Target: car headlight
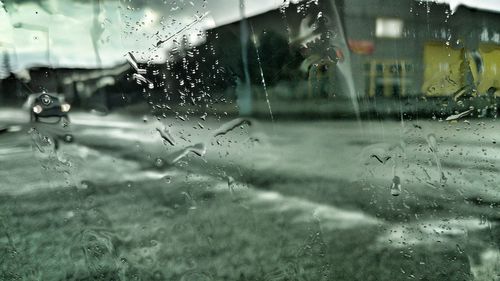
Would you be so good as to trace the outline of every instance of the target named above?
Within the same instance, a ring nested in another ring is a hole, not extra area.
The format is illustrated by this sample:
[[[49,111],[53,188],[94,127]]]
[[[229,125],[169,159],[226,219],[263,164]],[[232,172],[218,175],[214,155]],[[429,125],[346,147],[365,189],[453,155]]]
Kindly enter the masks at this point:
[[[43,110],[43,108],[39,105],[37,105],[33,107],[33,112],[37,114],[41,113]]]
[[[69,104],[65,103],[66,104],[62,104],[61,107],[62,112],[68,112],[70,110],[71,106]]]

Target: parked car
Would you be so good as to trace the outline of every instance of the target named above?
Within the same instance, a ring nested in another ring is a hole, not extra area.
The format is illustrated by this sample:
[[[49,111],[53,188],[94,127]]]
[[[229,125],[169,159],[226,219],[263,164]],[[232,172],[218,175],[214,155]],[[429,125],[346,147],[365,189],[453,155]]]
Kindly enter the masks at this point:
[[[70,119],[68,114],[71,108],[70,104],[66,102],[63,95],[52,93],[36,93],[29,96],[23,107],[27,110],[29,110],[30,118],[30,122],[32,123],[60,125],[60,129],[50,129],[49,131],[54,141],[55,147],[58,148],[59,140],[61,139],[65,142],[73,142],[73,137],[69,130]]]
[[[55,117],[57,122],[64,117],[68,122],[69,120],[68,113],[71,108],[70,104],[65,102],[64,96],[56,94],[42,93],[34,94],[29,96],[25,104],[25,108],[30,109],[30,121],[34,122],[43,121],[47,122],[51,122],[50,119]]]

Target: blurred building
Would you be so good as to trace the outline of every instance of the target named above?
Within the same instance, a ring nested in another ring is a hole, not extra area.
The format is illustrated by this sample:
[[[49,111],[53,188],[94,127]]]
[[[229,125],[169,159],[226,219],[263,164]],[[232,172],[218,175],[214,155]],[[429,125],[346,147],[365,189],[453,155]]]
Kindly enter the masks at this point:
[[[500,88],[500,82],[497,76],[497,69],[500,65],[500,14],[461,6],[453,13],[446,4],[409,0],[351,0],[335,2],[346,38],[341,37],[342,26],[333,32],[332,37],[337,37],[333,43],[336,54],[331,56],[342,60],[342,44],[348,45],[355,84],[360,97],[377,97],[440,96],[459,95],[466,91],[475,91],[482,93]],[[312,41],[321,41],[316,30],[319,16],[328,12],[329,0],[302,2],[222,26],[209,31],[207,42],[214,45],[218,58],[238,77],[243,77],[243,64],[241,48],[242,37],[248,36],[248,66],[253,84],[261,83],[255,48],[260,51],[261,66],[268,84],[273,85],[287,81],[292,83],[300,81],[303,86],[311,82],[311,74],[304,74],[304,64],[319,63],[313,56],[326,56],[326,52],[314,50],[310,52],[301,48]],[[307,93],[308,89],[296,84],[288,94],[294,97],[315,97]],[[324,43],[315,49],[326,50],[329,46]],[[241,32],[247,24],[247,34]],[[339,83],[334,78],[327,83]]]
[[[457,96],[472,92],[487,93],[500,89],[500,79],[497,73],[500,63],[500,14],[460,6],[453,14],[447,5],[432,2],[408,0],[319,0],[294,3],[287,2],[278,9],[219,26],[207,31],[205,43],[196,47],[181,43],[166,56],[171,59],[162,65],[149,65],[147,76],[154,84],[154,90],[139,84],[131,77],[134,71],[126,63],[105,69],[53,69],[44,67],[32,68],[24,76],[9,74],[9,61],[0,56],[0,75],[7,78],[0,82],[0,102],[14,103],[31,92],[49,91],[63,93],[77,105],[87,107],[92,104],[102,104],[108,108],[146,99],[151,104],[167,104],[177,100],[182,104],[197,104],[202,96],[214,100],[237,97],[250,86],[252,99],[265,99],[266,86],[271,99],[321,99],[345,94],[340,86],[346,79],[353,79],[359,98],[376,98]],[[339,72],[339,64],[348,65],[352,70],[352,75]]]
[[[492,87],[500,89],[500,82],[497,77],[497,69],[500,65],[500,14],[496,13],[468,8],[461,6],[453,13],[446,4],[408,0],[349,0],[344,7],[345,27],[351,49],[356,83],[364,89],[364,94],[370,96],[410,96],[414,95],[443,96],[458,94],[464,87],[477,89],[482,94]]]
[[[0,81],[0,94],[4,105],[20,105],[28,95],[32,93],[46,92],[53,93],[60,93],[65,95],[67,100],[71,102],[74,106],[89,107],[99,104],[107,108],[117,105],[123,104],[126,99],[132,99],[132,96],[140,95],[140,87],[131,79],[132,71],[127,62],[113,67],[100,69],[60,68],[38,67],[33,67],[21,73],[7,73],[6,77]]]

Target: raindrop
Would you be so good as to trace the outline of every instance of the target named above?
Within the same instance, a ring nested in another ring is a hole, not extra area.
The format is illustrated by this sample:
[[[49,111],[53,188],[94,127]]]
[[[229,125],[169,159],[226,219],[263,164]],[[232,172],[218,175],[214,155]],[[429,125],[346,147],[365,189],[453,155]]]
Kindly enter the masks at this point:
[[[206,151],[206,147],[203,143],[199,143],[194,145],[185,147],[184,149],[178,151],[171,154],[169,158],[171,158],[170,163],[171,164],[173,164],[177,162],[183,158],[191,152],[201,157],[201,156],[205,155]]]
[[[151,89],[155,88],[154,87],[154,84],[150,80],[146,78],[143,75],[135,73],[134,72],[133,77],[137,82],[139,84],[144,83],[148,84],[148,88]]]
[[[162,178],[167,184],[170,184],[172,180],[172,177],[167,175]]]
[[[68,143],[69,143],[73,142],[74,138],[73,135],[69,134],[66,134],[64,137],[64,141]]]
[[[255,48],[256,55],[259,69],[261,78],[261,82],[264,90],[266,101],[268,108],[270,116],[272,122],[274,122],[274,119],[271,106],[269,99],[269,96],[265,79],[262,67],[261,59],[260,56],[256,40],[256,38],[252,24],[250,24],[253,39],[255,39],[253,41]],[[318,18],[321,17],[321,12],[318,16]]]
[[[50,96],[45,94],[43,95],[42,95],[40,99],[43,105],[47,106],[51,104],[52,102],[52,100]]]
[[[161,137],[164,141],[164,143],[168,143],[173,146],[175,146],[175,142],[172,136],[167,128],[165,128],[162,130],[161,131],[158,127],[156,130],[157,130]]]
[[[449,121],[457,120],[461,118],[470,114],[475,109],[471,108],[469,110],[459,113],[452,115],[451,115],[444,120]]]
[[[370,157],[374,158],[379,162],[382,164],[384,164],[389,160],[391,159],[391,156],[384,156],[382,157],[375,154],[372,154]]]
[[[155,161],[155,166],[161,168],[159,167],[163,167],[164,163],[164,160],[161,158],[156,158]]]
[[[436,136],[432,133],[427,135],[427,141],[429,148],[433,155],[440,175],[440,181],[441,183],[445,183],[447,179],[442,170],[442,168],[440,160],[438,156],[438,150]]]
[[[39,152],[44,153],[46,152],[46,148],[50,147],[53,143],[54,141],[50,138],[47,136],[42,135],[37,129],[33,128],[31,128],[28,132],[31,136],[32,141],[34,145],[38,150]]]
[[[236,118],[224,124],[214,131],[214,137],[221,135],[224,135],[235,128],[244,124],[252,125],[252,121],[250,119],[240,118]]]
[[[189,192],[181,192],[181,194],[185,196],[185,200],[188,205],[190,205],[189,209],[193,210],[197,209],[196,204],[196,202],[192,196]]]
[[[227,178],[228,188],[231,193],[234,193],[235,179],[233,177],[229,176]]]
[[[437,143],[435,135],[431,133],[427,135],[427,142],[431,151],[434,152],[438,151],[437,150]]]
[[[92,186],[92,183],[89,181],[84,180],[80,182],[80,186],[79,184],[78,187],[80,189],[87,189]]]
[[[394,176],[392,181],[391,190],[391,195],[395,196],[399,196],[401,192],[401,185],[399,176]]]
[[[134,69],[137,73],[138,74],[146,74],[147,70],[145,69],[139,68],[138,65],[137,61],[133,55],[129,52],[126,54],[126,58],[129,63]]]

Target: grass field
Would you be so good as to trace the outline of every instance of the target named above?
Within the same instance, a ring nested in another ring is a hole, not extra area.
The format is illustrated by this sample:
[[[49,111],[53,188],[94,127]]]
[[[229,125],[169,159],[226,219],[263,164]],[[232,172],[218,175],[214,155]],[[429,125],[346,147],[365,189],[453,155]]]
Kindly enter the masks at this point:
[[[54,187],[0,194],[0,280],[291,280],[498,280],[500,274],[498,191],[490,188],[497,182],[496,169],[496,146],[491,146],[489,133],[479,125],[456,137],[454,127],[439,139],[441,163],[448,180],[441,187],[432,152],[421,148],[426,136],[416,129],[405,133],[405,152],[402,156],[391,146],[384,151],[397,159],[396,165],[378,163],[370,154],[380,152],[379,142],[389,143],[401,133],[397,122],[375,124],[380,129],[364,129],[361,134],[355,122],[291,123],[260,124],[261,137],[258,142],[248,140],[248,134],[237,131],[216,141],[207,141],[205,132],[183,129],[191,138],[177,147],[203,140],[209,143],[205,157],[191,155],[174,165],[164,162],[174,149],[164,145],[151,128],[127,128],[120,132],[106,128],[81,127],[75,135],[77,143],[64,146],[57,156],[30,150],[14,157],[2,156],[2,175],[6,180],[1,185],[6,190],[24,189],[11,185],[17,182],[29,187],[41,176]],[[391,196],[389,187],[394,169],[402,177],[403,190],[400,196]],[[433,132],[443,128],[442,124],[421,124]],[[431,179],[425,184],[420,180],[422,165]],[[485,147],[488,153],[484,155],[473,153]]]

